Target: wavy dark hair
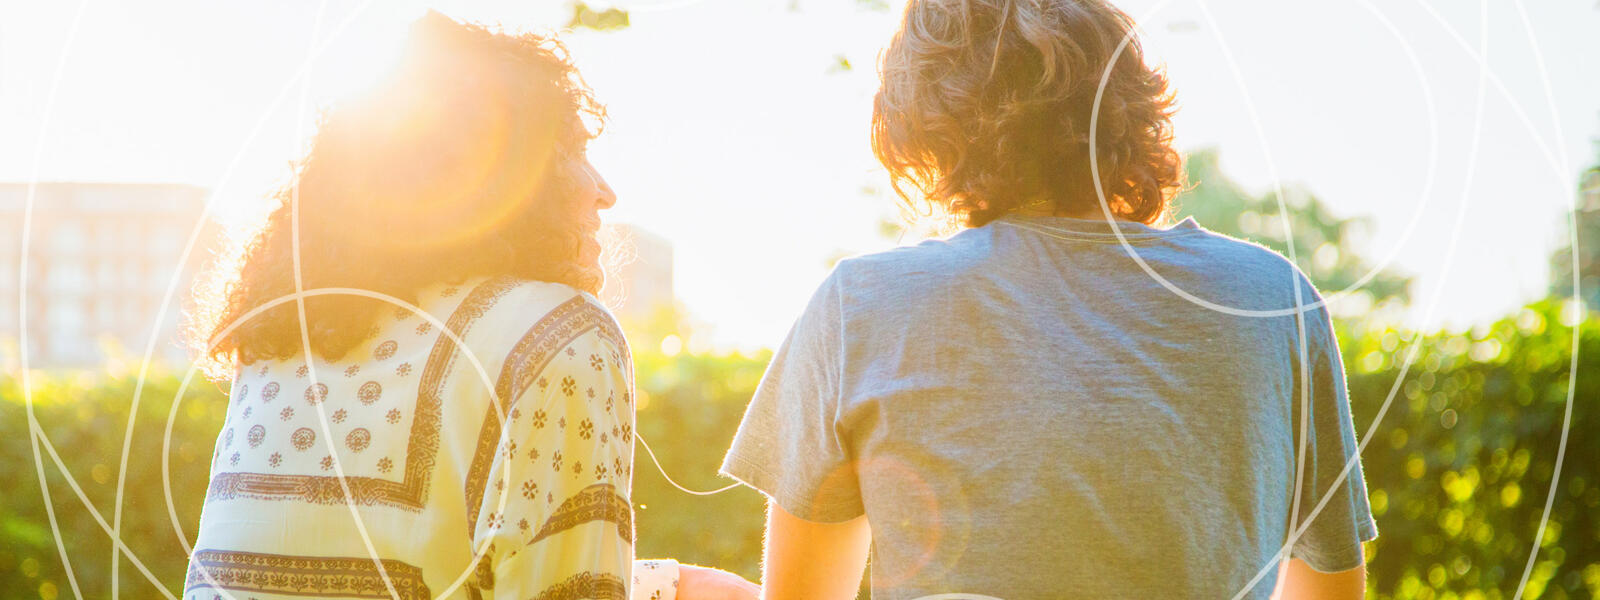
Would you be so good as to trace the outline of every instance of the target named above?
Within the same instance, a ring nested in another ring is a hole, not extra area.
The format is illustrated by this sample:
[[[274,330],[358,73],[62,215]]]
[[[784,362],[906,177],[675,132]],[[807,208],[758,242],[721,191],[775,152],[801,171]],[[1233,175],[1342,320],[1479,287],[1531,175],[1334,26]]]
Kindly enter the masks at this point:
[[[1176,103],[1163,73],[1146,65],[1130,16],[1100,0],[910,0],[899,29],[880,59],[881,86],[875,98],[872,132],[874,153],[888,169],[894,189],[911,212],[965,220],[967,226],[980,226],[1022,207],[1045,207],[1058,214],[1101,214],[1090,158],[1089,127],[1101,80],[1110,63],[1100,102],[1095,143],[1101,186],[1108,206],[1118,218],[1150,224],[1163,219],[1183,181],[1181,156],[1173,147],[1171,117]],[[1112,57],[1126,36],[1128,43],[1112,65]]]
[[[297,307],[290,301],[245,319],[252,310],[295,291],[294,246],[298,243],[303,287],[358,287],[415,303],[420,290],[432,284],[492,274],[563,283],[594,293],[604,276],[581,255],[587,231],[561,212],[573,193],[569,167],[582,156],[584,144],[600,131],[606,115],[575,68],[565,47],[554,36],[494,31],[431,12],[413,24],[399,66],[379,83],[323,112],[309,150],[287,185],[274,194],[275,205],[260,228],[230,257],[215,264],[192,297],[186,335],[209,376],[226,378],[234,364],[299,356],[302,346]],[[395,308],[367,297],[330,295],[306,298],[306,324],[313,352],[335,361],[372,334],[377,313]]]

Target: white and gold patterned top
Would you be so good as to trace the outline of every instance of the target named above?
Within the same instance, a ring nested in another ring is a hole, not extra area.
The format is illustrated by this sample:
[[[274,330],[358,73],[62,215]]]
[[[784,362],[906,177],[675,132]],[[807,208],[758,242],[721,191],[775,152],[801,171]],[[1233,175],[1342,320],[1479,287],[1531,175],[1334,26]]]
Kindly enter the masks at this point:
[[[375,336],[338,360],[258,362],[240,367],[233,382],[228,416],[218,439],[198,536],[186,579],[184,599],[329,597],[417,599],[450,598],[669,600],[675,597],[677,569],[673,561],[632,561],[634,530],[630,503],[634,425],[632,361],[625,341],[611,314],[592,297],[566,286],[501,277],[436,286],[423,292],[417,304],[431,316],[400,307],[382,311]]]

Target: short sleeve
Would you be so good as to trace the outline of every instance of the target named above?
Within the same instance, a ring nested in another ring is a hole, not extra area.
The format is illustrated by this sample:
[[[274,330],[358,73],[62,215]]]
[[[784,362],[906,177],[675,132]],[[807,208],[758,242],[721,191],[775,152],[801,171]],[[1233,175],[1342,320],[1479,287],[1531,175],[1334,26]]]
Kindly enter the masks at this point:
[[[633,578],[633,516],[630,501],[634,415],[626,354],[593,329],[564,344],[536,345],[529,362],[507,367],[532,369],[525,387],[510,401],[503,437],[485,481],[475,529],[474,548],[487,548],[475,581],[495,598],[575,597],[626,598]]]
[[[1305,312],[1305,343],[1303,353],[1297,336],[1295,352],[1294,420],[1291,425],[1296,433],[1297,452],[1302,415],[1309,406],[1305,444],[1306,453],[1298,513],[1303,530],[1292,546],[1290,555],[1304,561],[1313,569],[1322,572],[1339,572],[1359,567],[1365,562],[1361,543],[1377,538],[1377,529],[1370,510],[1351,413],[1344,368],[1330,319],[1325,307]],[[1328,500],[1318,509],[1324,497]]]
[[[839,271],[835,270],[819,287],[773,357],[749,405],[719,472],[764,492],[788,512],[802,519],[820,522],[842,522],[864,514],[847,435],[839,425],[839,409],[842,395],[844,326]]]

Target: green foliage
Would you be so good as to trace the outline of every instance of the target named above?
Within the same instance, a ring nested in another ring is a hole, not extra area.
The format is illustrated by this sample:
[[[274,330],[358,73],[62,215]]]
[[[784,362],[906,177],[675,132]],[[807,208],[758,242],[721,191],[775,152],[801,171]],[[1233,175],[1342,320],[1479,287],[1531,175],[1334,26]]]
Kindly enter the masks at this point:
[[[700,491],[721,488],[731,481],[715,475],[771,355],[765,353],[756,357],[681,354],[671,359],[653,351],[636,353],[636,387],[640,388],[637,418],[639,435],[654,449],[670,477],[689,489]],[[678,490],[664,479],[641,445],[636,450],[634,484],[638,557],[671,557],[688,563],[718,566],[759,582],[762,532],[765,516],[765,501],[760,493],[743,486],[712,496],[694,496]]]
[[[37,375],[33,378],[35,413],[45,434],[91,503],[109,525],[113,519],[117,470],[135,379],[86,373],[75,375]],[[0,504],[0,598],[72,597],[43,506],[28,430],[25,406],[18,380],[0,379],[0,477],[8,485]],[[180,381],[167,373],[151,379],[144,388],[129,453],[121,538],[174,594],[180,593],[187,558],[168,514],[161,471],[163,432]],[[178,409],[171,439],[171,490],[176,517],[190,540],[194,536],[206,487],[213,447],[225,413],[227,398],[219,388],[196,378]],[[39,450],[65,548],[85,598],[110,598],[111,540],[79,500],[45,450]],[[125,558],[120,566],[120,587],[123,598],[159,597],[151,585]]]
[[[838,54],[834,56],[833,63],[828,67],[827,72],[831,74],[845,72],[852,70],[852,65],[848,57],[842,54]]]
[[[1362,459],[1380,535],[1371,547],[1370,586],[1376,598],[1511,598],[1532,548],[1554,468],[1568,394],[1572,340],[1570,308],[1552,300],[1535,304],[1491,326],[1465,333],[1438,333],[1426,336]],[[1600,394],[1600,320],[1591,319],[1582,326],[1570,438],[1558,488],[1525,598],[1583,598],[1600,596],[1600,473],[1595,460],[1600,456],[1600,415],[1593,402]],[[1343,342],[1357,432],[1364,435],[1396,381],[1412,343],[1393,330]]]
[[[587,29],[599,31],[614,31],[624,29],[630,26],[630,14],[625,10],[613,7],[598,10],[591,7],[585,2],[578,0],[572,4],[572,14],[567,24],[569,29]]]
[[[1388,599],[1511,598],[1533,544],[1554,465],[1567,394],[1573,317],[1564,303],[1546,300],[1479,330],[1426,334],[1410,368],[1400,375],[1413,341],[1406,332],[1345,326],[1339,327],[1358,434],[1364,435],[1398,379],[1399,389],[1362,458],[1381,537],[1369,547],[1370,597]],[[653,345],[636,343],[638,430],[673,478],[693,490],[716,489],[729,482],[714,475],[770,356],[663,354]],[[1580,598],[1600,596],[1600,435],[1600,415],[1593,402],[1600,394],[1600,318],[1584,324],[1569,446],[1541,549],[1524,598]],[[639,557],[666,557],[727,568],[754,580],[758,576],[764,499],[746,487],[703,498],[683,493],[664,481],[640,445],[633,477]],[[0,597],[36,597],[47,582],[63,597],[69,594],[35,481],[20,391],[15,381],[0,382],[0,466],[12,486],[0,501]],[[46,431],[95,506],[110,519],[118,453],[132,381],[84,376],[36,381],[36,411]],[[156,378],[145,391],[131,456],[123,535],[154,573],[176,591],[186,563],[165,511],[160,474],[161,433],[178,382],[169,375]],[[213,385],[201,384],[183,401],[173,432],[173,492],[179,521],[191,537],[197,523],[210,457],[226,399]],[[105,597],[111,546],[45,456],[54,504],[85,597]],[[124,562],[121,589],[128,598],[150,597],[149,584]]]
[[[1368,225],[1365,219],[1335,217],[1319,199],[1302,190],[1286,188],[1282,209],[1275,193],[1252,196],[1222,172],[1217,150],[1200,150],[1186,156],[1186,176],[1193,187],[1177,198],[1178,218],[1191,216],[1210,230],[1259,243],[1289,257],[1288,233],[1292,233],[1295,259],[1320,290],[1332,292],[1349,288],[1362,279],[1373,268],[1361,256],[1347,251]],[[1368,295],[1372,304],[1381,305],[1388,299],[1402,303],[1409,301],[1410,278],[1381,269],[1358,293]],[[1284,228],[1283,207],[1288,210],[1289,231]]]

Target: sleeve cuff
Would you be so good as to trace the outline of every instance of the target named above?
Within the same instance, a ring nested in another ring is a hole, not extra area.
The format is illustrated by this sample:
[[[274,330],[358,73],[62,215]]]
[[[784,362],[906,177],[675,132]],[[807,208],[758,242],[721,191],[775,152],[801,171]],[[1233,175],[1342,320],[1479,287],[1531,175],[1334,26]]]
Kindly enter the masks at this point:
[[[1365,548],[1363,544],[1377,538],[1377,531],[1375,522],[1369,518],[1358,527],[1354,545],[1331,550],[1308,545],[1292,548],[1290,555],[1305,562],[1312,570],[1323,573],[1337,573],[1360,567],[1365,564]]]
[[[719,474],[759,491],[792,515],[803,520],[822,523],[835,523],[847,521],[865,514],[864,508],[859,500],[848,498],[827,502],[814,500],[807,502],[800,500],[801,495],[790,493],[779,485],[779,479],[754,462],[730,452],[719,470]]]
[[[633,564],[630,600],[675,600],[679,577],[679,563],[672,559],[652,559],[648,560],[635,560]]]

